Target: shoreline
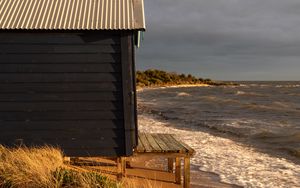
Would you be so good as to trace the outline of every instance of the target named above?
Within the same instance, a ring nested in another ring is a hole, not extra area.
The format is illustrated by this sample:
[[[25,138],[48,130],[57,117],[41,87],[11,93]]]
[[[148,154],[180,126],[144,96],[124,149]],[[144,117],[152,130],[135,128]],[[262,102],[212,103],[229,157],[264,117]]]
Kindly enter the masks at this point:
[[[223,188],[241,188],[244,186],[238,184],[227,181],[222,180],[222,174],[214,171],[201,168],[199,168],[199,166],[194,163],[194,161],[196,157],[192,157],[191,160],[190,179],[191,177],[191,187],[196,188],[206,187]],[[147,112],[143,112],[143,113],[139,115],[139,122],[142,124],[146,124],[146,120],[147,121],[149,122],[154,121],[159,124],[154,130],[150,130],[146,128],[145,129],[145,125],[142,125],[141,129],[141,133],[142,132],[161,133],[170,133],[174,134],[174,132],[170,131],[169,130],[177,129],[175,128],[167,126],[168,122],[169,121],[162,120],[158,115],[154,114],[148,114]],[[143,163],[147,162],[146,163],[146,167],[154,168],[161,167],[162,161],[165,159],[161,158],[158,158],[149,160],[145,159],[142,159]],[[166,126],[166,127],[163,128],[169,129],[165,132],[163,131],[161,132],[161,126]],[[180,135],[176,134],[176,136],[182,140],[184,140]],[[192,147],[194,146],[188,145]]]
[[[215,87],[215,85],[205,84],[178,84],[176,85],[169,85],[155,86],[151,86],[137,87],[137,92],[144,91],[144,90],[159,89],[174,88],[183,88],[198,87]]]
[[[281,187],[298,185],[300,174],[300,165],[279,155],[273,155],[274,152],[269,153],[261,150],[246,142],[239,140],[244,138],[236,138],[229,134],[223,133],[214,134],[214,130],[208,129],[205,127],[197,127],[188,125],[189,120],[183,121],[177,118],[165,118],[160,115],[159,109],[155,108],[155,105],[160,104],[160,90],[153,91],[158,88],[151,88],[151,97],[158,100],[151,100],[143,92],[139,92],[138,102],[139,106],[139,129],[144,132],[161,133],[170,133],[175,135],[181,140],[189,145],[196,150],[197,154],[191,161],[191,170],[197,172],[190,175],[196,182],[192,184],[195,185],[200,182],[202,172],[218,174],[220,181],[212,179],[222,183],[227,183],[233,186],[258,187]],[[180,86],[173,86],[180,89]],[[198,87],[194,85],[190,87]],[[169,102],[164,103],[168,105]]]

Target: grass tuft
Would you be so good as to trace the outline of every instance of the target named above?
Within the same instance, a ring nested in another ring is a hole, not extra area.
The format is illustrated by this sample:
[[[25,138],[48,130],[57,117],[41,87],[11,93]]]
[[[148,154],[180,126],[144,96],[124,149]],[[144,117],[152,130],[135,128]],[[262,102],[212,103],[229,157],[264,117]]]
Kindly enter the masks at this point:
[[[80,172],[70,168],[63,163],[63,154],[59,149],[48,147],[32,148],[22,147],[11,149],[6,148],[0,145],[0,188],[17,188],[21,187],[32,188],[38,187],[49,188],[72,187],[84,187],[88,188],[90,187],[97,188],[106,187],[111,188],[118,187],[118,184],[99,174],[94,172]]]

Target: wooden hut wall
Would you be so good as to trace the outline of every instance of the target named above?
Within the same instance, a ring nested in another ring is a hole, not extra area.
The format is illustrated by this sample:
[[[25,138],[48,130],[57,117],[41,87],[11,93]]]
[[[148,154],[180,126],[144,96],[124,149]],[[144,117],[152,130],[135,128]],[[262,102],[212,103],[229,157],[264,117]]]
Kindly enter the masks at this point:
[[[132,32],[102,31],[47,32],[43,31],[27,32],[10,32],[0,32],[0,144],[11,147],[20,145],[35,146],[49,145],[61,147],[67,156],[119,156],[132,154],[132,149],[136,143],[136,130],[134,88],[134,80]]]

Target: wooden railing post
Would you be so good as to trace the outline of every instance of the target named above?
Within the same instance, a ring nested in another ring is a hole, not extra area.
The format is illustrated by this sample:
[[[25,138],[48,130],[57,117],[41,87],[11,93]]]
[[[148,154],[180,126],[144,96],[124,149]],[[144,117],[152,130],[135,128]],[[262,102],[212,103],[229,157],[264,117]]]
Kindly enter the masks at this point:
[[[181,161],[180,157],[176,157],[175,160],[175,180],[176,184],[181,184]]]
[[[190,186],[190,157],[185,157],[184,160],[184,188],[189,188]]]
[[[173,173],[174,163],[174,158],[168,158],[168,172],[172,173],[171,172]]]

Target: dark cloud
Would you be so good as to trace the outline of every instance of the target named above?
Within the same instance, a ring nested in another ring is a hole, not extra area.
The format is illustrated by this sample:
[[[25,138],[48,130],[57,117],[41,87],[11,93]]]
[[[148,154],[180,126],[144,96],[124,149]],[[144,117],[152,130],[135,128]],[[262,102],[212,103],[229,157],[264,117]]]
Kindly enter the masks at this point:
[[[138,50],[138,69],[157,68],[173,71],[184,72],[215,79],[234,80],[300,80],[300,36],[300,0],[201,0],[145,0],[147,28],[142,48]]]

